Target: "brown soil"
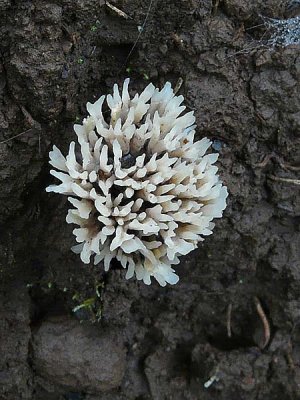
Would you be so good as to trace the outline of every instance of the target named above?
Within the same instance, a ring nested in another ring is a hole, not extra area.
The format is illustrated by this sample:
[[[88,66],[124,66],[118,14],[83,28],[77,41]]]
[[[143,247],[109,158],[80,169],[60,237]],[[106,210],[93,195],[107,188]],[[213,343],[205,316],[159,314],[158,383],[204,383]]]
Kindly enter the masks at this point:
[[[300,235],[299,228],[300,206],[299,185],[282,179],[299,179],[300,91],[300,47],[240,52],[260,35],[260,31],[246,29],[260,23],[259,14],[281,18],[285,15],[285,2],[277,0],[177,0],[155,1],[137,0],[111,0],[111,4],[128,14],[128,20],[100,0],[0,0],[0,7],[0,235],[0,350],[0,400],[122,400],[170,399],[177,400],[249,400],[300,399]],[[65,223],[67,205],[64,197],[45,193],[45,187],[51,182],[48,165],[48,153],[52,143],[65,150],[73,136],[72,123],[85,116],[85,103],[110,91],[114,82],[121,83],[127,75],[131,77],[132,91],[139,90],[150,80],[159,87],[169,80],[175,85],[179,78],[184,79],[180,92],[185,96],[188,107],[195,110],[199,137],[207,136],[214,141],[214,148],[220,152],[220,174],[230,190],[229,204],[222,220],[217,221],[215,233],[199,246],[198,250],[183,258],[178,270],[180,281],[175,287],[161,288],[155,283],[148,287],[133,280],[125,281],[124,272],[116,266],[105,276],[100,268],[86,266],[69,250],[73,243],[72,228]],[[147,20],[136,46],[132,49],[148,11]],[[90,305],[72,312],[80,304]]]

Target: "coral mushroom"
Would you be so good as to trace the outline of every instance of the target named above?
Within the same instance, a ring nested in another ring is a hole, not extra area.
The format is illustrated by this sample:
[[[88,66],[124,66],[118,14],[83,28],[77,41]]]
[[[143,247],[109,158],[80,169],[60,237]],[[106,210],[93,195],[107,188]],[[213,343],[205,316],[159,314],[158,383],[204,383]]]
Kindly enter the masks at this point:
[[[88,263],[93,255],[95,265],[103,261],[105,270],[109,270],[111,259],[116,258],[127,271],[126,278],[134,276],[150,285],[152,276],[163,286],[177,283],[179,279],[172,266],[179,263],[179,256],[187,254],[196,248],[198,242],[211,233],[214,226],[212,219],[221,217],[226,205],[227,189],[221,183],[217,174],[218,168],[214,165],[219,154],[205,154],[211,143],[206,137],[194,143],[195,129],[193,112],[184,113],[183,96],[176,96],[169,82],[160,90],[150,83],[142,93],[131,98],[128,91],[129,79],[125,79],[121,95],[115,83],[112,95],[102,96],[94,104],[87,103],[88,117],[84,119],[82,125],[74,125],[81,153],[75,152],[76,142],[70,142],[69,152],[66,158],[55,145],[50,153],[50,164],[56,169],[49,172],[62,182],[48,187],[46,191],[65,194],[74,208],[68,211],[66,221],[79,226],[73,231],[78,244],[71,249],[80,255],[82,262]],[[105,97],[109,108],[106,116],[101,112]]]

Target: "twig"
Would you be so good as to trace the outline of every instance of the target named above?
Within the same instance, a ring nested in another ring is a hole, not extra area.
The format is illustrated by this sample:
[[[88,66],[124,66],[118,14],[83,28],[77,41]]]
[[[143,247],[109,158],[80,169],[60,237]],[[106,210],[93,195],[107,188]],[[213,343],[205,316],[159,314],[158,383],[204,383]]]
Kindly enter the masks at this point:
[[[212,14],[215,15],[219,6],[220,0],[215,0],[213,6],[212,10]]]
[[[181,87],[183,83],[183,80],[180,76],[177,82],[173,91],[175,95],[177,94]]]
[[[28,123],[31,127],[37,129],[37,130],[41,130],[41,125],[38,121],[34,120],[34,119],[31,115],[25,108],[25,107],[21,105],[20,107],[22,112]]]
[[[296,185],[300,185],[300,180],[288,178],[279,177],[272,175],[268,175],[268,178],[272,179],[272,180],[280,182],[289,183]]]
[[[258,28],[258,27],[265,26],[265,24],[263,23],[261,24],[257,24],[259,25],[252,26],[246,29],[246,31],[247,31]]]
[[[276,154],[273,153],[266,155],[262,161],[260,163],[254,164],[254,167],[263,168],[264,168],[275,155]]]
[[[278,159],[279,165],[284,169],[288,169],[294,171],[300,171],[300,166],[294,166],[290,164],[284,163],[279,157]]]
[[[113,5],[107,1],[105,3],[107,7],[108,7],[115,12],[120,16],[126,19],[128,19],[132,17],[128,17],[130,16],[124,12]]]
[[[227,328],[227,335],[230,339],[232,335],[231,328],[231,320],[232,308],[232,304],[231,302],[228,306],[227,311],[227,320],[226,324]]]
[[[287,359],[288,363],[289,366],[291,370],[295,370],[295,365],[292,355],[292,345],[291,340],[289,340],[288,347],[286,354]]]
[[[147,12],[145,18],[141,27],[139,30],[139,32],[137,37],[133,45],[126,58],[124,63],[120,69],[119,72],[123,71],[122,70],[126,65],[138,42],[143,32],[147,22],[152,6],[154,0],[150,0]]]
[[[0,142],[0,144],[3,144],[8,142],[18,137],[27,133],[28,133],[34,129],[32,128],[29,129],[13,136],[7,139]]]
[[[205,382],[203,386],[204,386],[205,389],[208,389],[214,382],[218,382],[220,380],[219,373],[219,366],[217,366],[217,367],[214,374]]]
[[[219,377],[216,375],[214,375],[210,377],[209,380],[206,381],[203,385],[205,389],[208,389],[214,382],[218,382],[219,381]]]
[[[262,322],[264,329],[264,341],[260,347],[263,349],[266,347],[270,340],[270,326],[268,320],[260,302],[258,298],[255,295],[254,300],[257,312]]]
[[[259,163],[255,164],[254,167],[263,168],[269,163],[271,159],[274,159],[276,161],[277,161],[281,168],[294,171],[300,171],[300,166],[295,166],[284,162],[281,157],[274,153],[269,153],[271,154],[266,155],[263,160]]]
[[[26,119],[28,124],[31,126],[30,128],[7,139],[0,142],[0,144],[3,144],[9,142],[14,139],[18,137],[28,133],[34,130],[36,130],[39,132],[41,132],[42,128],[40,123],[34,119],[28,111],[21,105],[20,108],[23,114]],[[40,151],[40,134],[39,136],[39,153]]]

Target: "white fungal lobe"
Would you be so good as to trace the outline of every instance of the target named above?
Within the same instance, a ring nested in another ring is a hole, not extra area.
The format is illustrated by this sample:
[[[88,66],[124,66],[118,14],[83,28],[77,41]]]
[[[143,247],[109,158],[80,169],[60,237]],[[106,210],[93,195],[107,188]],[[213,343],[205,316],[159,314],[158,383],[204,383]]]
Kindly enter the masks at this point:
[[[169,82],[160,90],[149,84],[141,94],[137,94],[131,99],[128,90],[129,79],[125,79],[121,95],[116,84],[112,94],[105,97],[110,111],[107,118],[102,114],[103,96],[93,104],[87,103],[88,116],[81,125],[74,125],[81,154],[81,161],[75,155],[76,143],[71,141],[68,154],[65,158],[55,145],[50,153],[50,164],[56,169],[49,172],[62,182],[57,185],[51,185],[45,190],[66,195],[74,208],[69,210],[66,221],[78,226],[73,232],[79,244],[71,249],[81,256],[83,263],[88,263],[93,255],[95,265],[103,261],[105,270],[109,269],[111,260],[115,258],[127,269],[126,278],[134,276],[150,285],[152,276],[163,286],[177,283],[178,278],[172,266],[179,263],[178,256],[187,254],[196,248],[198,242],[211,233],[214,226],[212,219],[221,217],[226,205],[227,189],[221,183],[217,174],[218,168],[214,165],[218,154],[205,154],[211,143],[207,138],[194,142],[195,128],[193,111],[181,115],[185,108],[182,104],[184,96],[175,96]]]

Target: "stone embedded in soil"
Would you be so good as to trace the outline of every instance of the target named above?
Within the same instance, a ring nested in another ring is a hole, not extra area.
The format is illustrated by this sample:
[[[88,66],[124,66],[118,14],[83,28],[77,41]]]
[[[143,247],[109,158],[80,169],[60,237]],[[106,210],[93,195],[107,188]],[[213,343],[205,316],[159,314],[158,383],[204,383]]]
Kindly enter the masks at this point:
[[[117,387],[121,384],[125,369],[125,364],[126,350],[119,337],[115,332],[98,327],[81,325],[76,321],[69,319],[55,319],[43,322],[35,334],[33,342],[34,366],[37,374],[57,385],[73,390],[94,393],[110,390]]]

